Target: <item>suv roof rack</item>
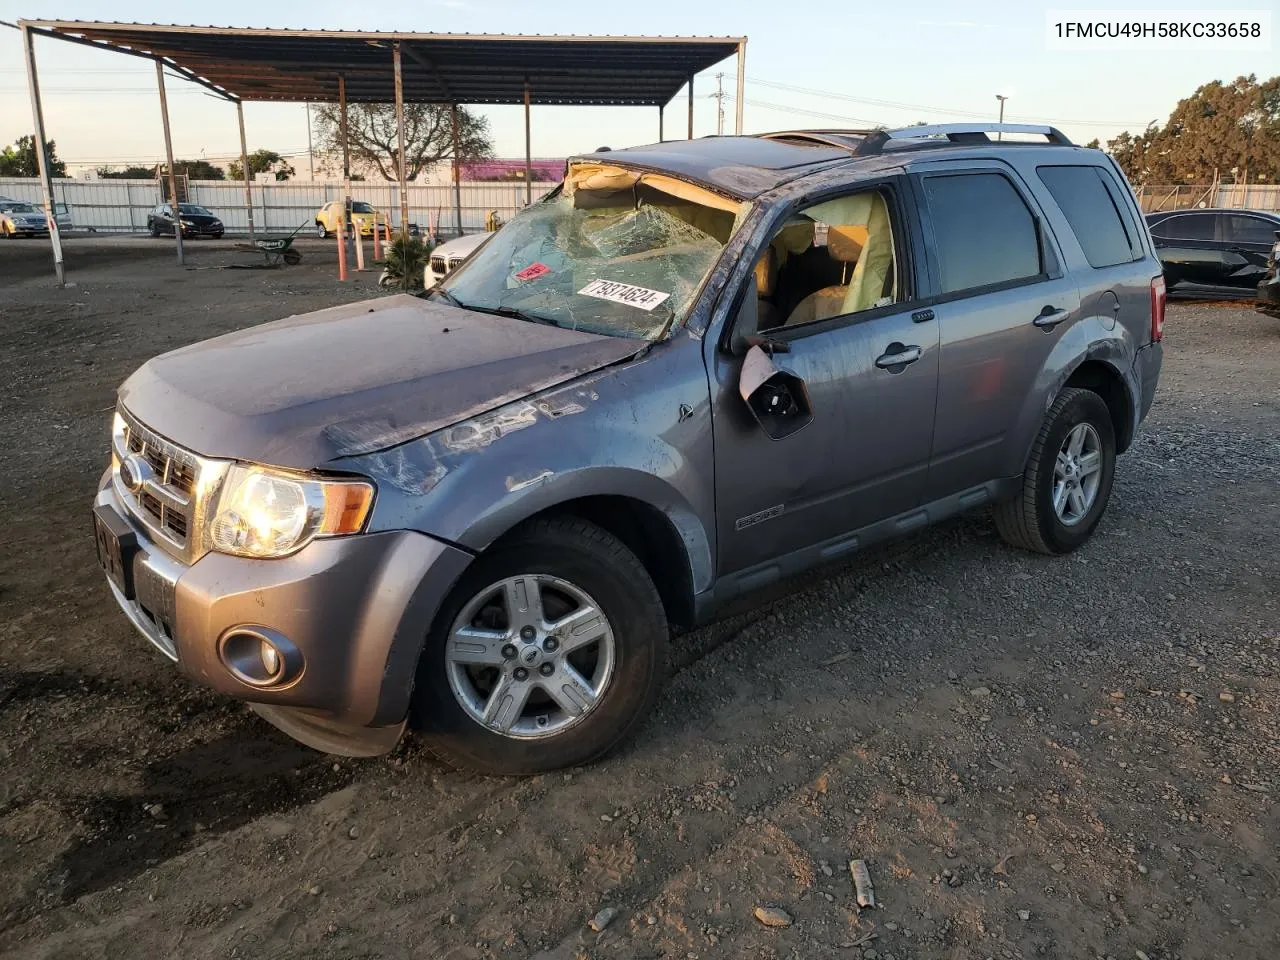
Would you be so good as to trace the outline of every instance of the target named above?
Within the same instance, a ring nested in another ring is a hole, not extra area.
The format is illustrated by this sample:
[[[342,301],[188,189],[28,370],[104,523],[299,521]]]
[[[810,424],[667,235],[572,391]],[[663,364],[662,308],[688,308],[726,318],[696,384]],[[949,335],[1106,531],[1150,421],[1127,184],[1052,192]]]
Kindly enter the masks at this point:
[[[1050,145],[1074,146],[1062,132],[1052,126],[1027,124],[1006,124],[995,122],[972,122],[913,126],[891,130],[880,130],[870,134],[854,148],[855,155],[874,155],[890,150],[961,144],[985,144],[995,142],[988,133],[1044,135]]]

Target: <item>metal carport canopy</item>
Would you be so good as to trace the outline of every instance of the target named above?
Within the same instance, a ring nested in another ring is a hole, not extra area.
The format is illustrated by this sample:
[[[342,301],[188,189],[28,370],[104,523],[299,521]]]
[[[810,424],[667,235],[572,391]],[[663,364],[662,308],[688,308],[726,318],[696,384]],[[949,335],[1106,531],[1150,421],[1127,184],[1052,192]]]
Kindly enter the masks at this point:
[[[462,228],[459,170],[458,107],[462,104],[524,104],[526,204],[532,201],[530,105],[655,106],[659,109],[659,140],[663,140],[663,108],[683,86],[688,88],[688,138],[693,139],[694,75],[736,54],[737,80],[735,131],[742,133],[746,37],[611,37],[447,34],[279,29],[82,21],[22,20],[16,25],[22,34],[42,185],[47,210],[54,210],[33,36],[43,36],[155,61],[175,225],[180,220],[164,76],[168,70],[236,104],[250,238],[255,237],[243,102],[335,102],[340,105],[346,208],[350,208],[350,160],[346,134],[347,104],[353,102],[396,103],[401,231],[408,230],[403,104],[407,101],[452,105],[455,213],[459,232]],[[52,214],[48,227],[59,285],[64,279],[62,244]],[[345,279],[345,223],[339,233],[339,279]],[[181,227],[174,228],[178,264],[184,263]]]
[[[742,37],[603,37],[445,34],[242,28],[76,21],[23,21],[33,32],[87,42],[101,48],[166,60],[177,71],[225,96],[244,101],[338,102],[338,75],[345,75],[348,102],[391,102],[395,94],[389,62],[397,40],[404,55],[403,96],[405,101],[465,104],[524,104],[526,84],[534,104],[661,106],[669,102],[692,76],[739,52],[747,40]]]

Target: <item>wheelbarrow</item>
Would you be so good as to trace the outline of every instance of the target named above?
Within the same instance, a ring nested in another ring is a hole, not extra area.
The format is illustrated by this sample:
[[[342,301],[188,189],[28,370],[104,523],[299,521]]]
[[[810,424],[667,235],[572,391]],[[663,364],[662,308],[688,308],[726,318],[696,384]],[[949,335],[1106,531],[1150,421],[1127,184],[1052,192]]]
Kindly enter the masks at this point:
[[[284,237],[255,239],[253,243],[236,243],[235,249],[261,253],[264,258],[264,267],[273,268],[282,265],[298,265],[302,259],[301,252],[292,248],[293,241],[299,232],[312,221],[308,220],[299,225],[292,233]]]

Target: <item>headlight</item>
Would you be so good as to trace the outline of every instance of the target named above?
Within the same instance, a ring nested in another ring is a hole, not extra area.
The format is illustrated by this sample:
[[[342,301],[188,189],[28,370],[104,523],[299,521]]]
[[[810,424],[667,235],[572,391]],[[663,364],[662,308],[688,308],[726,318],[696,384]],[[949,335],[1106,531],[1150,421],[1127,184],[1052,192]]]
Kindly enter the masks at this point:
[[[228,470],[209,531],[211,548],[223,553],[258,558],[282,557],[295,552],[317,537],[351,534],[362,530],[373,500],[373,486],[369,482],[325,480],[293,476],[259,467],[236,464]]]
[[[180,222],[182,226],[186,226],[189,227],[194,225],[192,221],[186,220],[181,220]]]

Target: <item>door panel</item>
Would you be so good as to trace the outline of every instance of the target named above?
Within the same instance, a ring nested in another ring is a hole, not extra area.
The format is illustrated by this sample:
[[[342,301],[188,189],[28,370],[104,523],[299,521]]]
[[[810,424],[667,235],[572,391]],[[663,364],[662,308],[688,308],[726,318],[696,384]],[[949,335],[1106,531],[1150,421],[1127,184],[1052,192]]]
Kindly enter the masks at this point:
[[[1009,445],[1028,397],[1045,386],[1037,383],[1051,351],[1080,316],[1080,292],[1072,280],[1063,277],[941,304],[936,309],[941,336],[938,410],[934,433],[934,450],[925,498],[934,499],[1008,474]],[[1034,323],[1042,314],[1065,311],[1066,317],[1051,328]]]
[[[930,453],[938,374],[938,325],[935,321],[915,322],[906,304],[900,312],[855,322],[827,321],[825,328],[790,340],[791,352],[775,354],[774,364],[805,381],[815,419],[807,426],[783,440],[772,441],[756,423],[738,393],[737,379],[742,360],[715,350],[713,359],[717,511],[721,574],[733,572],[907,510],[920,503]],[[875,362],[886,353],[919,346],[919,359],[903,367],[881,368]]]
[[[939,297],[935,310],[940,330],[938,406],[929,474],[923,497],[929,502],[1012,474],[1009,464],[1024,455],[1019,428],[1028,404],[1048,387],[1040,382],[1052,349],[1080,318],[1081,297],[1076,281],[1063,271],[1063,257],[1044,214],[1026,183],[1013,170],[991,161],[975,161],[970,165],[925,171],[917,182],[928,214],[926,236]]]

